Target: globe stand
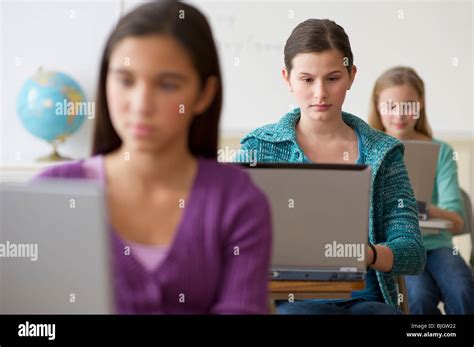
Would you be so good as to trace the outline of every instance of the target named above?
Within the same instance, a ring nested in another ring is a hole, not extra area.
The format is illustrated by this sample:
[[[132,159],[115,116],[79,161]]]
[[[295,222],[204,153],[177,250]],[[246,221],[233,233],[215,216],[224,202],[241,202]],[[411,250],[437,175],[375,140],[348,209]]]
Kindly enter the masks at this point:
[[[57,150],[58,143],[54,141],[52,142],[51,143],[53,148],[53,152],[50,154],[46,156],[41,157],[36,160],[39,162],[50,162],[63,161],[72,160],[72,158],[64,157],[59,154]]]

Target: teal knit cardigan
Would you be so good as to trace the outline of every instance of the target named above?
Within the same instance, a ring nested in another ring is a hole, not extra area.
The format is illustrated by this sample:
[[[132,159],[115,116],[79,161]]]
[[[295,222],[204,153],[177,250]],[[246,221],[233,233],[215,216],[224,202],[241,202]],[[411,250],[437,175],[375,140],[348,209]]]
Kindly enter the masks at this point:
[[[365,164],[371,166],[371,184],[369,222],[369,241],[374,244],[384,245],[390,248],[394,255],[394,262],[392,270],[388,273],[376,271],[378,280],[382,294],[386,303],[399,308],[398,293],[395,276],[400,275],[416,275],[423,271],[426,259],[426,253],[420,232],[416,202],[403,159],[404,147],[402,143],[396,139],[377,130],[372,129],[369,125],[359,118],[346,112],[342,112],[343,121],[351,127],[358,130],[363,144]],[[246,162],[251,150],[257,162],[280,162],[303,163],[304,154],[296,139],[295,126],[301,116],[298,108],[289,112],[277,123],[263,126],[247,134],[241,141],[242,146],[234,161]]]

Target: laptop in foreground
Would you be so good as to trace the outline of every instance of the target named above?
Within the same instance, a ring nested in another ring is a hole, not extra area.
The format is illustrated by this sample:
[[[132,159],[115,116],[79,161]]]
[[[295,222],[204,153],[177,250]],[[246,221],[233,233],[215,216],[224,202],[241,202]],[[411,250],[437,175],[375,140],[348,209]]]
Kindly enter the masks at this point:
[[[0,186],[0,314],[52,314],[113,313],[111,282],[111,273],[109,263],[109,243],[105,223],[105,207],[102,189],[94,184],[84,182],[50,180],[20,185],[3,183]]]

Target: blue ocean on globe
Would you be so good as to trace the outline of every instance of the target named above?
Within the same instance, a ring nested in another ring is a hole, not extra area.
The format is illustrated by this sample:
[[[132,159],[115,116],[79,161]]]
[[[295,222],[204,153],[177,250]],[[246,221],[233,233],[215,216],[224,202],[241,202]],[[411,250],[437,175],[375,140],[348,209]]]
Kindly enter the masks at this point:
[[[25,81],[17,97],[17,112],[23,126],[32,134],[48,142],[62,142],[69,136],[78,130],[84,122],[86,117],[91,118],[89,104],[86,100],[85,94],[78,83],[72,78],[61,72],[39,69],[37,73],[32,77]]]

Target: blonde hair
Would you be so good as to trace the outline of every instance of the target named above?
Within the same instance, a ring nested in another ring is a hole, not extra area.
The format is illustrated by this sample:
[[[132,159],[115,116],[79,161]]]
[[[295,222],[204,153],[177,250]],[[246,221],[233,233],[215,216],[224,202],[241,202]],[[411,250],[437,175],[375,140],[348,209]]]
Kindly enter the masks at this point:
[[[386,131],[381,120],[381,115],[378,106],[378,99],[381,92],[387,88],[395,86],[408,85],[414,88],[417,92],[420,98],[421,105],[419,117],[415,125],[415,130],[431,138],[432,138],[432,131],[426,116],[425,90],[424,83],[415,70],[409,67],[398,66],[385,71],[376,81],[372,93],[369,108],[368,122],[373,128],[382,131]]]

